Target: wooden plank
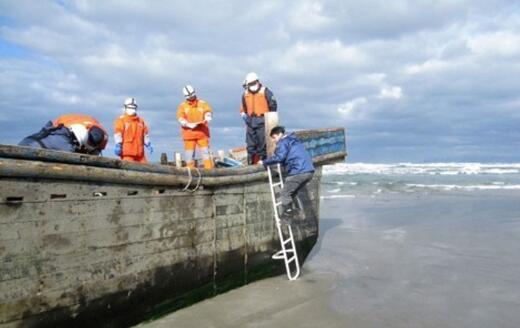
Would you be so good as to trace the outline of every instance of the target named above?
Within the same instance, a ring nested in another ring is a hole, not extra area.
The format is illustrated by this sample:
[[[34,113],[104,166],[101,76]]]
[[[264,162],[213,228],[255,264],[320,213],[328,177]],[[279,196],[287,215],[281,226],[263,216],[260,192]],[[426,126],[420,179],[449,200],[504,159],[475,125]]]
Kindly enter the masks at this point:
[[[267,156],[269,157],[273,155],[276,147],[276,145],[272,139],[270,137],[270,132],[273,128],[279,124],[279,119],[278,112],[268,112],[264,114],[265,124],[265,134],[266,146]]]

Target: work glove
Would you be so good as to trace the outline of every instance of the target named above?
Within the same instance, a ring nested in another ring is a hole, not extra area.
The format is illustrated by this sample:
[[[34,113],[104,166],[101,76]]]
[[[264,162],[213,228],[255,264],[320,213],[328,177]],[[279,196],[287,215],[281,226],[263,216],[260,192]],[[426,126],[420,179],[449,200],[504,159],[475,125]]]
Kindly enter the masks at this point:
[[[122,145],[121,143],[117,143],[115,146],[114,153],[117,156],[121,156],[122,150]]]
[[[152,153],[153,155],[153,148],[151,144],[151,142],[147,142],[149,143],[145,144],[145,146],[149,152],[151,156]]]
[[[249,123],[249,116],[247,114],[243,113],[242,112],[241,116],[243,120],[245,123],[246,124],[248,125]]]
[[[199,124],[197,123],[192,123],[188,122],[186,125],[186,127],[188,127],[189,129],[193,129]]]

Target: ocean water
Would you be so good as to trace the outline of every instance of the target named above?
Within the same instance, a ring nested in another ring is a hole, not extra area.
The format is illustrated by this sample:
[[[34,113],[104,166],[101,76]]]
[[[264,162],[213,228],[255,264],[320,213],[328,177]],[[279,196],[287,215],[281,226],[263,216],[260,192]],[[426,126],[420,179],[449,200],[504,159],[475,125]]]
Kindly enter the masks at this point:
[[[320,242],[308,263],[307,269],[315,274],[334,274],[336,287],[329,294],[330,305],[335,315],[334,325],[362,327],[520,327],[520,164],[441,163],[423,164],[358,164],[329,165],[325,169],[322,190]]]
[[[362,163],[348,164],[344,163],[325,167],[323,184],[325,193],[322,197],[326,199],[355,197],[362,195],[376,195],[381,193],[400,194],[398,193],[424,194],[447,191],[511,190],[520,190],[520,164],[491,164],[469,163],[442,163],[420,164],[405,163],[393,164],[370,164]]]
[[[181,310],[149,325],[153,327],[343,327],[366,328],[393,327],[428,328],[432,327],[520,328],[520,164],[439,163],[427,164],[359,164],[339,164],[325,167],[321,195],[319,240],[304,265],[301,277],[292,283],[283,276],[259,281]]]

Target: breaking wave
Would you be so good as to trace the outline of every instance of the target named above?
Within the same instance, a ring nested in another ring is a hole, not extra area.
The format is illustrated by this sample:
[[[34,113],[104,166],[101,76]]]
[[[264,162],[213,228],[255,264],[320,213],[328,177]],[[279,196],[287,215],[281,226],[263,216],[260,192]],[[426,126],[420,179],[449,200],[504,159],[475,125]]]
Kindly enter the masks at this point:
[[[341,163],[336,165],[325,166],[323,172],[326,175],[337,175],[345,174],[349,175],[366,174],[391,175],[408,175],[412,174],[439,175],[468,175],[491,174],[520,174],[520,163],[508,164],[499,163],[495,164],[471,163],[433,163],[421,164],[407,163],[385,164],[355,163]]]

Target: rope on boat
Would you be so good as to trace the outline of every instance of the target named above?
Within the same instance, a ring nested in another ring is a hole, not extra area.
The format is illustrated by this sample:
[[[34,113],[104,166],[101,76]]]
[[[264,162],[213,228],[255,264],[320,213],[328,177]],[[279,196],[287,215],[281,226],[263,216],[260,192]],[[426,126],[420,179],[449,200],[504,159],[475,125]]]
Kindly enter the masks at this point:
[[[197,183],[193,189],[189,189],[189,188],[191,185],[193,178],[190,167],[186,167],[188,168],[188,174],[189,178],[187,183],[183,190],[183,191],[194,192],[199,188],[202,177],[201,173],[199,169],[195,167],[195,171],[196,170],[198,174],[198,178]]]

